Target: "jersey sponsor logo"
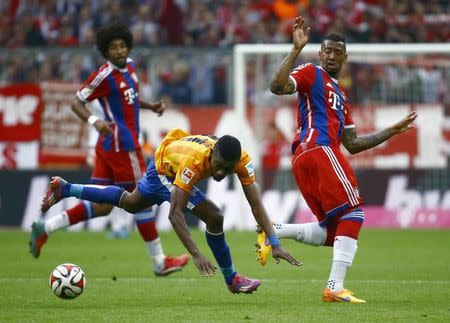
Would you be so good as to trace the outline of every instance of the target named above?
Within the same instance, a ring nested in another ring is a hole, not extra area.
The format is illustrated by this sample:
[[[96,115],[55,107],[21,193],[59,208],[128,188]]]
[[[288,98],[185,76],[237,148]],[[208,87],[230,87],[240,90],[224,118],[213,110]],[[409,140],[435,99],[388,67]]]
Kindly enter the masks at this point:
[[[182,172],[180,176],[182,181],[186,184],[189,184],[191,180],[192,180],[195,175],[194,172],[187,167],[185,167]]]
[[[125,99],[128,104],[133,104],[134,102],[135,97],[137,97],[137,93],[135,93],[133,88],[128,88],[130,89],[126,89],[124,92]]]
[[[126,85],[124,82],[120,82],[120,86],[119,84],[120,89],[121,89],[127,86]]]
[[[337,110],[343,107],[342,106],[340,98],[338,94],[332,91],[329,91],[329,96],[328,101],[330,104],[330,108],[336,110]]]
[[[247,169],[248,175],[249,177],[253,177],[255,174],[254,165],[252,161],[251,161],[245,165],[246,171]]]
[[[334,88],[331,84],[330,82],[327,82],[326,86],[331,87],[333,90]]]
[[[89,86],[87,86],[80,90],[80,94],[83,99],[87,99],[94,91],[94,88],[88,85]]]

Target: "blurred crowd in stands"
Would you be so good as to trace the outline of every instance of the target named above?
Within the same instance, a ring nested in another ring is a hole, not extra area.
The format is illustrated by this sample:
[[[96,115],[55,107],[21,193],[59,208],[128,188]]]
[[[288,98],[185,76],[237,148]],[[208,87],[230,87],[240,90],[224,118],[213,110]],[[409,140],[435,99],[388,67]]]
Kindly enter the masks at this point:
[[[120,20],[125,22],[131,27],[137,45],[161,46],[166,45],[187,45],[199,47],[227,47],[237,43],[284,43],[290,41],[292,21],[298,15],[304,16],[312,29],[312,42],[320,41],[321,37],[330,30],[341,32],[347,36],[349,42],[450,42],[449,2],[444,0],[271,0],[97,0],[5,0],[0,5],[0,24],[2,31],[0,38],[0,46],[11,48],[30,46],[68,46],[91,45],[98,27],[112,20]]]
[[[95,31],[102,25],[114,20],[126,21],[133,32],[136,48],[132,55],[139,68],[141,80],[150,99],[161,96],[167,96],[176,104],[218,104],[229,103],[231,48],[235,43],[286,43],[291,41],[292,20],[301,13],[312,28],[311,42],[320,42],[323,35],[330,31],[337,31],[346,35],[348,42],[369,43],[382,42],[450,42],[450,5],[448,1],[438,0],[272,0],[46,0],[6,0],[0,2],[0,44],[4,49],[0,55],[0,84],[19,82],[37,82],[49,80],[83,81],[91,71],[102,63],[102,58],[92,50],[95,39]],[[439,102],[450,92],[445,84],[450,84],[448,61],[443,69],[430,64],[405,61],[385,65],[371,64],[351,64],[342,80],[352,95],[352,101],[361,103],[374,102]],[[175,46],[179,49],[154,55],[163,46]],[[191,48],[205,48],[192,54]],[[404,88],[409,87],[408,91],[398,90],[394,87]],[[139,48],[149,51],[140,53]],[[33,49],[22,52],[22,48]],[[189,45],[190,50],[182,50]],[[212,48],[216,51],[205,51]]]

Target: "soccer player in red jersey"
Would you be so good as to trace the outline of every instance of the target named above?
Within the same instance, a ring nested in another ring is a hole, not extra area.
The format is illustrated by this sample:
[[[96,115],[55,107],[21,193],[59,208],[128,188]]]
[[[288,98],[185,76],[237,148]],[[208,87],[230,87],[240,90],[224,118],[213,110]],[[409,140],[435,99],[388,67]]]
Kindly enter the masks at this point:
[[[293,48],[276,69],[271,82],[271,91],[278,95],[298,93],[298,130],[292,145],[292,169],[297,185],[311,210],[317,218],[318,222],[299,224],[274,224],[276,235],[280,238],[291,238],[303,243],[319,246],[333,246],[333,257],[331,271],[327,285],[323,293],[323,301],[362,303],[366,302],[355,297],[352,292],[344,288],[344,278],[356,255],[358,235],[364,220],[364,212],[360,207],[363,201],[359,193],[357,181],[350,165],[340,149],[341,142],[352,155],[381,144],[393,136],[409,130],[417,116],[414,111],[395,124],[377,133],[359,137],[351,116],[350,107],[346,96],[338,82],[341,69],[347,58],[345,38],[342,34],[332,33],[324,38],[319,54],[320,66],[305,64],[292,70],[292,66],[309,39],[310,28],[304,28],[304,19],[297,16],[293,29]],[[261,230],[258,236],[258,244],[257,253],[261,264],[265,264],[270,247],[265,244],[265,233]]]
[[[128,191],[133,191],[138,181],[142,178],[146,168],[138,138],[140,130],[139,125],[139,108],[148,109],[160,115],[164,112],[165,106],[164,102],[150,103],[142,101],[139,97],[139,83],[134,62],[128,55],[133,46],[133,37],[128,26],[118,23],[102,27],[98,32],[96,39],[97,47],[107,62],[91,74],[77,93],[72,103],[72,109],[80,119],[87,122],[97,130],[100,135],[96,144],[94,168],[91,177],[91,183],[101,185],[109,185],[114,184],[123,188]],[[54,231],[94,217],[105,216],[111,212],[113,206],[108,204],[101,204],[84,201],[73,207],[47,220],[33,223],[30,245],[32,255],[37,258],[49,234]],[[189,257],[185,255],[174,257],[165,256],[156,226],[154,213],[150,209],[134,214],[137,227],[146,245],[153,262],[153,268],[156,275],[163,276],[182,269],[188,262]],[[100,119],[90,113],[85,104],[97,99],[100,103],[105,116],[105,120]]]

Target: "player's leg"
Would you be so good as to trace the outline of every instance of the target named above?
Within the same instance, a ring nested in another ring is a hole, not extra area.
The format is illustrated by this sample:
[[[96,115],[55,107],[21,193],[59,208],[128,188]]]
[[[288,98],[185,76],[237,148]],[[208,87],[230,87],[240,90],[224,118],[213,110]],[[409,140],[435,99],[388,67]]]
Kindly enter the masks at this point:
[[[324,292],[324,301],[335,301],[336,295],[346,301],[350,300],[352,302],[361,303],[365,301],[357,299],[353,296],[347,298],[347,295],[341,295],[349,291],[344,288],[344,281],[347,273],[352,264],[357,251],[357,243],[359,234],[364,218],[363,211],[359,208],[357,208],[348,212],[341,216],[339,221],[337,224],[333,247],[333,257],[332,266],[327,284],[327,287]]]
[[[323,155],[317,155],[318,160],[321,160],[320,166],[322,175],[319,180],[320,192],[320,198],[326,217],[320,224],[327,226],[329,232],[325,244],[328,245],[333,245],[333,259],[329,279],[323,293],[323,301],[358,303],[366,302],[357,298],[350,292],[344,288],[344,280],[348,269],[352,264],[357,248],[357,239],[364,217],[363,212],[359,207],[363,199],[359,196],[356,179],[348,162],[340,151],[340,150],[327,147],[323,147],[320,151]]]
[[[106,186],[75,184],[70,183],[59,177],[54,177],[50,183],[42,202],[41,209],[44,212],[53,205],[65,198],[69,197],[73,197],[92,202],[103,204],[103,203],[110,204],[120,207],[131,213],[135,213],[153,204],[152,202],[144,199],[139,193],[136,188],[131,194],[120,187],[114,186]],[[42,246],[47,241],[48,235],[46,231],[46,225],[42,222],[35,222],[32,226],[31,242],[29,243],[31,252],[34,257],[39,257]],[[50,221],[52,227],[56,228],[64,226],[71,221],[63,214]],[[111,206],[106,206],[110,211]],[[85,207],[84,204],[80,207]]]
[[[207,242],[221,270],[229,290],[233,293],[251,293],[259,287],[260,281],[256,279],[252,279],[237,273],[234,267],[229,247],[225,239],[225,235],[223,229],[223,215],[220,209],[210,200],[205,197],[199,204],[194,202],[195,207],[190,211],[206,224],[206,230],[205,234]],[[195,196],[200,196],[200,192],[199,189]]]
[[[98,204],[87,201],[82,201],[69,209],[55,215],[43,221],[37,221],[32,224],[32,229],[30,245],[30,251],[35,258],[39,257],[41,249],[47,240],[48,236],[53,232],[92,218],[100,216],[104,216],[110,213],[112,206],[107,204]],[[109,166],[104,156],[96,154],[93,172],[91,176],[91,184],[108,185],[113,183],[113,177],[112,170]],[[42,211],[44,212],[59,200],[59,191],[55,192],[49,187],[44,197],[41,207]],[[54,185],[58,184],[55,181]]]
[[[171,256],[165,255],[160,237],[156,225],[156,213],[149,208],[134,214],[134,219],[138,230],[146,246],[149,255],[152,260],[155,275],[160,276],[165,276],[181,270],[189,262],[189,256],[185,254],[178,256]],[[166,200],[170,200],[170,192],[169,188],[171,184],[168,179],[162,181],[157,172],[153,160],[148,165],[144,178],[138,182],[138,190],[149,200],[155,201],[153,204],[159,204]]]

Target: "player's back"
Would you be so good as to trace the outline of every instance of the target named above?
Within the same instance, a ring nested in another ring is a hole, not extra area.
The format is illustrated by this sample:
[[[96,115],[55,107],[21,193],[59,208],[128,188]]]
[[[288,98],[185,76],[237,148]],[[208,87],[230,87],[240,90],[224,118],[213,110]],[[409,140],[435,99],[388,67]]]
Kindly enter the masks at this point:
[[[329,76],[327,72],[320,67],[312,64],[306,64],[298,67],[291,73],[290,78],[294,81],[298,95],[298,132],[294,140],[294,147],[301,142],[338,147],[341,142],[344,128],[354,126],[352,121],[348,102],[343,90],[339,86],[337,80]]]
[[[196,170],[201,176],[201,178],[205,178],[211,175],[210,155],[215,145],[217,138],[213,136],[205,135],[192,135],[181,129],[172,129],[167,135],[158,147],[155,153],[155,161],[156,169],[161,173],[171,178],[175,177],[180,165],[181,164],[190,166]]]

